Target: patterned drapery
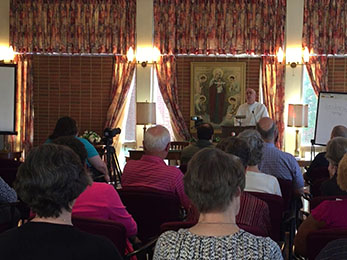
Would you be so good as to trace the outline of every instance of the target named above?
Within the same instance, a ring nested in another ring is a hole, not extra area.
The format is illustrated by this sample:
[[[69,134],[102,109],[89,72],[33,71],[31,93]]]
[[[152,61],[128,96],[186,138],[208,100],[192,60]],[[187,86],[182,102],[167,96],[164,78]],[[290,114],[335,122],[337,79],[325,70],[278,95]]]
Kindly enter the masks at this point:
[[[125,54],[130,46],[134,47],[135,43],[136,13],[136,0],[80,0],[76,1],[64,0],[11,0],[10,5],[10,43],[16,52],[73,53],[110,53]]]
[[[302,40],[303,44],[303,48],[307,47],[312,52],[319,56],[310,57],[310,61],[306,65],[306,67],[315,93],[318,97],[319,91],[328,91],[328,77],[327,54],[347,54],[347,1],[343,0],[306,0],[304,4],[304,12],[303,35]]]
[[[328,60],[327,56],[313,56],[312,58],[311,56],[309,61],[306,65],[307,70],[312,86],[316,95],[318,96],[320,91],[328,91]]]
[[[170,114],[172,127],[175,134],[177,137],[177,134],[186,140],[190,140],[190,135],[189,130],[186,125],[178,104],[178,91],[177,80],[176,63],[176,59],[173,55],[168,56],[166,55],[161,57],[160,61],[155,65],[156,71],[157,71],[158,83],[163,99],[167,107]]]
[[[308,47],[308,49],[319,55],[324,54],[347,54],[347,0],[304,0],[303,41],[303,47]]]
[[[23,151],[24,155],[27,153],[32,146],[33,142],[33,117],[34,117],[32,100],[33,94],[33,86],[32,63],[33,58],[32,55],[20,54],[15,56],[15,61],[17,64],[17,80],[16,103],[16,118],[15,127],[18,134],[16,135],[9,136],[7,140],[9,142],[12,151]]]
[[[214,54],[221,53],[242,54],[246,53],[265,54],[274,54],[280,45],[283,47],[285,26],[286,6],[286,0],[263,0],[253,1],[217,0],[154,0],[154,43],[163,54],[184,54],[188,53],[199,54]]]
[[[135,62],[129,63],[125,56],[115,56],[114,59],[113,73],[112,77],[111,98],[111,103],[108,110],[107,115],[107,119],[105,127],[114,128],[119,127],[121,123],[121,116],[125,107],[125,102],[133,77],[136,65]]]
[[[285,93],[284,82],[284,73],[285,65],[277,62],[275,57],[267,56],[262,56],[262,83],[264,95],[264,103],[268,109],[269,115],[275,122],[278,128],[279,132],[278,140],[276,144],[280,149],[283,144],[284,130],[285,126],[283,117],[284,109],[284,97]]]

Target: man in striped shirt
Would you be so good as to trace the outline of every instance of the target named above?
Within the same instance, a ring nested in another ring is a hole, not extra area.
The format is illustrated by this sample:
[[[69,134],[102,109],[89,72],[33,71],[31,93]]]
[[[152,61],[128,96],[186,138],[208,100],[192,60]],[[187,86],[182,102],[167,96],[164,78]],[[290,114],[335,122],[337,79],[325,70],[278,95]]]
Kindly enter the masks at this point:
[[[188,210],[190,207],[190,201],[184,192],[183,179],[183,175],[180,170],[173,166],[168,166],[164,161],[168,153],[170,145],[170,135],[167,129],[160,125],[148,129],[145,134],[143,144],[145,153],[140,160],[131,160],[127,162],[124,169],[121,182],[123,187],[144,187],[171,192],[178,197],[183,207]]]

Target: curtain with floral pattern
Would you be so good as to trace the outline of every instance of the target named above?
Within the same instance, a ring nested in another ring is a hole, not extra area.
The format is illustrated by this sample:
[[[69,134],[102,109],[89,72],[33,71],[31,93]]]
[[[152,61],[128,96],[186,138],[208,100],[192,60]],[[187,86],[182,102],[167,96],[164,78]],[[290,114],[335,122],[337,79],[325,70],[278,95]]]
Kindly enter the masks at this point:
[[[18,133],[16,135],[12,135],[7,138],[7,141],[12,151],[23,151],[24,155],[29,151],[32,146],[33,142],[33,119],[34,115],[33,108],[33,84],[32,63],[33,59],[32,55],[20,54],[15,56],[15,61],[17,64],[17,79],[16,102],[16,117],[15,128]]]
[[[178,104],[178,90],[176,68],[176,58],[171,55],[169,56],[162,56],[159,62],[155,66],[157,74],[158,82],[159,87],[165,103],[167,107],[170,114],[172,127],[175,134],[177,137],[177,134],[182,137],[186,140],[189,140],[190,136],[189,130],[186,125]]]
[[[135,42],[136,0],[78,0],[74,1],[66,0],[11,0],[10,5],[10,43],[16,52],[71,53],[110,53],[125,54],[130,46],[134,46]]]
[[[286,0],[237,0],[154,0],[154,43],[163,54],[184,54],[188,53],[197,54],[220,54],[224,53],[237,54],[249,54],[253,53],[258,54],[274,54],[279,46],[283,46],[285,18],[286,14]]]
[[[309,50],[317,55],[310,58],[310,60],[306,65],[307,70],[314,90],[316,95],[318,95],[320,91],[328,91],[328,87],[327,82],[328,78],[327,63],[327,54],[347,54],[347,0],[305,0],[304,5],[303,38],[302,36],[303,48],[307,47]]]
[[[282,144],[284,126],[283,119],[284,97],[284,84],[283,80],[284,70],[271,55],[275,55],[279,47],[283,48],[284,44],[286,13],[286,0],[260,0],[256,1],[240,0],[236,1],[232,0],[154,0],[154,45],[158,47],[162,54],[239,54],[251,54],[264,55],[262,72],[264,96],[269,92],[276,93],[264,103],[271,110],[270,115],[279,125],[280,137],[280,144]]]
[[[279,132],[278,139],[275,145],[280,148],[283,145],[284,131],[285,126],[283,116],[285,100],[284,99],[285,92],[284,83],[284,71],[285,65],[278,63],[275,57],[267,56],[262,56],[262,83],[264,95],[264,103],[268,109],[269,115],[275,122],[278,128]]]
[[[125,56],[114,56],[114,64],[112,80],[111,95],[111,103],[108,110],[107,115],[107,119],[105,127],[114,128],[119,127],[121,123],[120,121],[122,112],[125,106],[125,101],[127,97],[134,74],[135,69],[136,65],[135,62],[130,63]]]

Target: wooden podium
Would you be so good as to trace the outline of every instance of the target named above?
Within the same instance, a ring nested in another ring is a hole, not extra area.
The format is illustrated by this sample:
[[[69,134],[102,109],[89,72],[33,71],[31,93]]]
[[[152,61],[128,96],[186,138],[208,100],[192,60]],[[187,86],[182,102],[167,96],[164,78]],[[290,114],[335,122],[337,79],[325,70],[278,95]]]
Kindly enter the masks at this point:
[[[222,132],[222,138],[224,138],[235,135],[236,136],[241,132],[247,129],[254,129],[257,127],[253,126],[221,126]]]

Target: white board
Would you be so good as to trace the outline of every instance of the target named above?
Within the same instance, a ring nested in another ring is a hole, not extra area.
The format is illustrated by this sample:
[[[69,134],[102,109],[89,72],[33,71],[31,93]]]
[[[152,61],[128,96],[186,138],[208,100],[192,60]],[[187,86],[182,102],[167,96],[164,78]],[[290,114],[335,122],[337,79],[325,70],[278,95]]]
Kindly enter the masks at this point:
[[[333,128],[338,125],[342,125],[347,127],[347,93],[327,92],[320,92],[318,102],[316,120],[315,135],[314,140],[315,144],[322,145],[326,145],[330,139],[330,135]]]
[[[0,67],[0,134],[16,134],[15,123],[15,115],[16,111],[15,109],[16,103],[15,105],[16,93],[16,65],[8,64],[1,64]]]

